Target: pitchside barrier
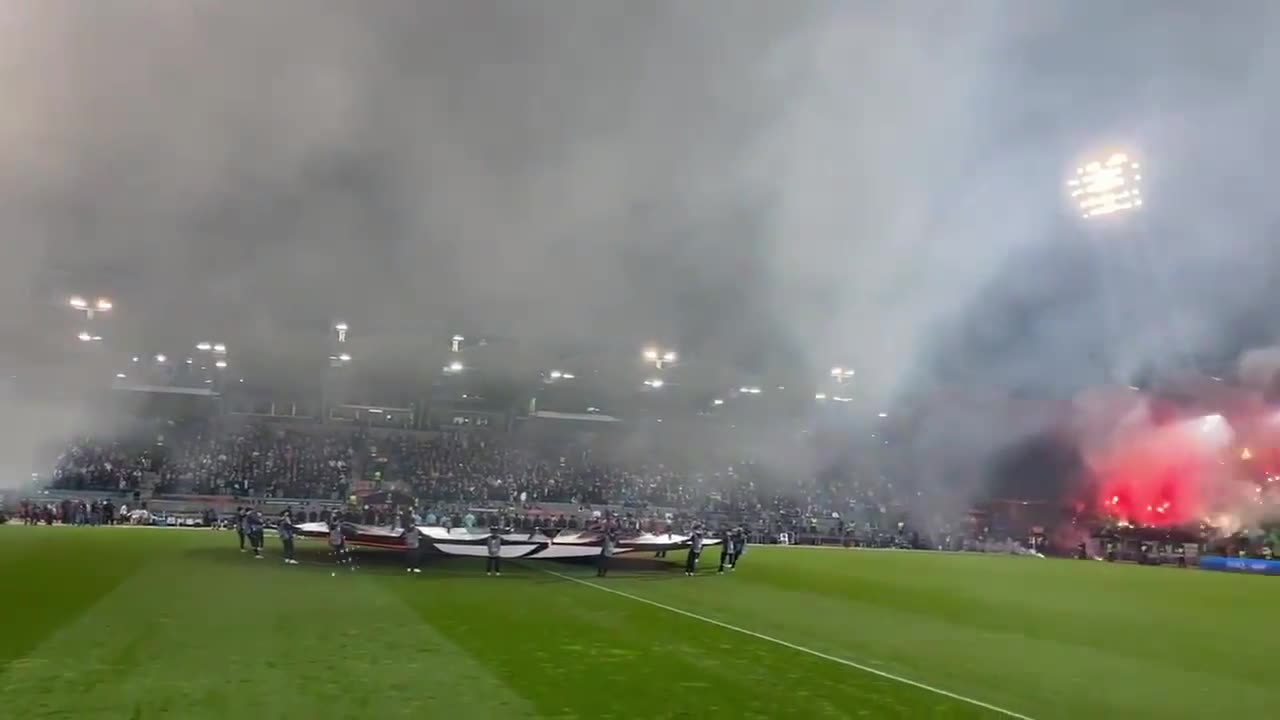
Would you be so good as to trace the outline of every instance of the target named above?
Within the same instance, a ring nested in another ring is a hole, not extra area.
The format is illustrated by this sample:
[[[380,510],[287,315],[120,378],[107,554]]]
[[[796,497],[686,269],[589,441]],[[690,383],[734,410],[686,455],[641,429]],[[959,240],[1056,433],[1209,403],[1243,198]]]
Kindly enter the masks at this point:
[[[1200,569],[1209,570],[1264,575],[1280,575],[1280,561],[1259,559],[1237,558],[1232,558],[1220,556],[1201,556],[1199,565]]]

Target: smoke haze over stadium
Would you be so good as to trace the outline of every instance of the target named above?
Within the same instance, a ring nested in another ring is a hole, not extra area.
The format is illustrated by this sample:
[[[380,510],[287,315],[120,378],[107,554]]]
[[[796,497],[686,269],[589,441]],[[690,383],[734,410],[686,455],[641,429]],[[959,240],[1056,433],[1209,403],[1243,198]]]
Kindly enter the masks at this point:
[[[1268,384],[1280,266],[1268,177],[1280,147],[1263,125],[1276,96],[1280,7],[1258,0],[1213,7],[1187,2],[1133,2],[1100,10],[1095,3],[979,1],[951,5],[921,2],[399,2],[6,2],[0,3],[0,65],[5,71],[8,109],[0,123],[0,205],[7,235],[0,284],[5,363],[12,379],[65,355],[65,298],[72,291],[116,300],[110,342],[144,352],[214,336],[236,347],[270,348],[341,317],[363,333],[409,337],[425,346],[460,331],[561,342],[666,343],[734,383],[741,376],[820,379],[834,364],[856,368],[859,401],[868,414],[894,409],[902,397],[956,385],[1055,395],[1189,365],[1226,375],[1246,351],[1251,381]],[[926,488],[963,498],[983,480],[988,456],[1050,423],[993,414],[957,433],[963,408],[917,425],[909,438]],[[1071,212],[1062,183],[1081,158],[1116,146],[1133,150],[1149,168],[1147,206],[1140,215],[1084,223]],[[78,409],[10,428],[6,452],[19,453],[88,418]],[[269,372],[285,377],[295,361],[286,346]]]

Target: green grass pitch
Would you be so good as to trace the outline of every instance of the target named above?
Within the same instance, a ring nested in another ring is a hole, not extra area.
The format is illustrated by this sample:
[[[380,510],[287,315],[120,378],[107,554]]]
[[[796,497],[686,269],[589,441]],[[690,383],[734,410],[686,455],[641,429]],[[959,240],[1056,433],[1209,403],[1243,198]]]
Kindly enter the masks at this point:
[[[423,575],[406,576],[391,558],[361,551],[361,570],[333,577],[320,544],[300,542],[301,566],[284,566],[274,537],[260,562],[236,551],[234,533],[134,528],[0,527],[0,718],[427,718],[889,718],[1030,718],[1035,719],[1274,717],[1280,710],[1280,634],[1275,631],[1280,579],[1088,562],[971,555],[752,547],[735,574],[714,575],[717,548],[708,553],[700,577],[684,578],[673,553],[670,568],[621,557],[613,574],[598,585],[591,566],[533,561],[509,564],[502,577],[485,577],[482,560],[442,559],[427,563]]]

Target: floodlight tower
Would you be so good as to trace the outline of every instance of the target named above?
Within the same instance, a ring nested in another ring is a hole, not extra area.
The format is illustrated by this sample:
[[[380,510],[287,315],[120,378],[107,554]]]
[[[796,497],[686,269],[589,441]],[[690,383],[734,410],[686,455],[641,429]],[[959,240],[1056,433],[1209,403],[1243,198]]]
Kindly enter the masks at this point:
[[[1149,246],[1145,226],[1144,164],[1133,150],[1120,149],[1099,153],[1079,164],[1065,182],[1073,210],[1084,222],[1088,233],[1096,242],[1095,252],[1103,285],[1099,298],[1105,303],[1101,313],[1108,345],[1116,339],[1145,331],[1158,313],[1142,311],[1138,304],[1144,300],[1156,300],[1161,293],[1136,293],[1119,289],[1141,286],[1146,290],[1164,290],[1156,287],[1163,280],[1152,269],[1160,265],[1155,250]],[[1130,383],[1134,368],[1119,367],[1121,361],[1108,348],[1104,350],[1111,382]],[[1177,331],[1162,320],[1162,333],[1172,335]]]
[[[83,313],[87,324],[91,324],[96,315],[103,315],[111,312],[114,306],[112,301],[105,297],[99,297],[91,301],[79,295],[73,295],[67,299],[67,304],[75,313]],[[87,330],[83,330],[76,336],[80,342],[101,342],[103,338],[100,334]]]
[[[643,350],[642,356],[647,364],[653,364],[656,369],[661,370],[665,367],[675,364],[678,359],[678,354],[675,350],[652,347],[648,347]]]
[[[114,306],[112,301],[105,297],[100,297],[91,302],[78,295],[73,295],[68,300],[68,304],[74,311],[85,313],[87,320],[92,320],[97,312],[99,314],[111,312]]]

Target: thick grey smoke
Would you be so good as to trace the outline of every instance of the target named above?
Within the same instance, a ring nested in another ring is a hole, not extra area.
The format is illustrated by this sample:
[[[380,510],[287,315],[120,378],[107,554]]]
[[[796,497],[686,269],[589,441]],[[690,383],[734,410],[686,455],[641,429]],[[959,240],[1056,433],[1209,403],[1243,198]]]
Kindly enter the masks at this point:
[[[958,385],[998,399],[1010,391],[1045,397],[1040,419],[1006,411],[1004,402],[947,404],[914,420],[901,449],[926,495],[947,496],[960,506],[991,482],[993,456],[1062,422],[1051,401],[1089,384],[1136,382],[1153,372],[1190,368],[1225,375],[1238,351],[1274,339],[1274,325],[1257,312],[1276,299],[1275,209],[1263,189],[1278,146],[1264,130],[1267,104],[1276,98],[1277,56],[1264,37],[1280,23],[1274,6],[1248,2],[1209,10],[1186,3],[1129,3],[1104,10],[1090,3],[967,3],[945,8],[926,3],[844,6],[783,48],[782,56],[808,59],[783,123],[761,150],[781,195],[775,222],[779,316],[816,366],[857,366],[863,398],[892,412],[894,399]],[[1135,153],[1147,167],[1148,201],[1142,214],[1088,224],[1071,215],[1062,182],[1079,161],[1118,148]]]
[[[857,412],[893,411],[896,399],[952,383],[1055,390],[1106,381],[1205,356],[1235,357],[1241,342],[1269,343],[1256,312],[1276,283],[1266,171],[1277,147],[1263,131],[1275,88],[1277,9],[1262,0],[1208,9],[1198,3],[1136,2],[1105,9],[1069,2],[849,2],[376,1],[0,2],[0,52],[9,108],[0,122],[0,205],[6,232],[0,301],[33,310],[0,319],[11,368],[84,349],[55,341],[76,329],[54,306],[70,291],[111,294],[120,306],[110,328],[117,352],[151,352],[213,336],[235,345],[265,348],[288,370],[311,348],[298,338],[341,317],[367,335],[396,334],[437,341],[463,327],[521,338],[676,343],[685,356],[727,373],[816,379],[834,364],[856,367]],[[1147,212],[1127,230],[1084,228],[1067,211],[1060,181],[1081,156],[1118,144],[1134,148],[1151,169]],[[959,456],[967,466],[1027,430],[996,422],[970,427],[986,437],[965,441],[947,421],[913,444],[939,467]]]
[[[2,4],[0,66],[4,68],[10,110],[0,122],[0,198],[7,238],[0,288],[6,307],[32,310],[4,315],[5,365],[18,375],[47,360],[78,369],[77,323],[61,306],[69,292],[110,295],[118,306],[103,326],[113,363],[215,338],[275,358],[278,379],[317,354],[314,341],[337,317],[352,323],[356,337],[400,335],[420,339],[401,359],[460,330],[548,341],[614,340],[635,348],[654,339],[677,343],[691,356],[705,346],[736,352],[733,336],[764,312],[742,273],[761,277],[759,253],[749,249],[762,235],[744,165],[761,131],[773,121],[784,98],[759,81],[773,46],[807,22],[811,9],[764,2],[703,6],[677,2],[333,2],[228,3],[219,1]],[[102,357],[89,373],[114,372]],[[743,286],[745,303],[724,295]]]
[[[796,83],[787,120],[767,148],[782,195],[776,252],[786,290],[783,315],[814,354],[859,367],[872,381],[866,384],[890,395],[911,389],[919,369],[954,368],[951,375],[984,374],[1004,384],[1053,385],[1055,375],[1088,381],[1089,354],[1105,350],[1121,375],[1237,342],[1234,324],[1272,290],[1270,230],[1275,217],[1261,189],[1275,144],[1262,130],[1276,67],[1263,30],[1277,23],[1276,11],[1261,3],[1245,3],[1200,14],[1166,3],[1132,3],[1107,12],[1104,26],[1091,5],[1048,3],[971,3],[946,10],[907,2],[870,11],[849,5],[796,41],[790,52],[809,55],[813,69]],[[1081,158],[1120,146],[1148,163],[1149,202],[1143,217],[1087,225],[1070,214],[1062,182]],[[1000,338],[981,347],[982,334]]]
[[[294,328],[323,327],[339,316],[368,333],[384,330],[444,331],[450,322],[491,332],[586,338],[610,326],[641,337],[684,335],[677,309],[698,286],[727,286],[734,262],[722,262],[740,239],[721,236],[743,205],[744,157],[785,97],[766,93],[758,79],[768,51],[803,14],[756,2],[735,11],[677,3],[561,2],[526,4],[484,0],[464,3],[376,2],[189,3],[11,4],[5,50],[13,84],[3,146],[9,214],[21,223],[25,256],[6,270],[115,292],[137,323],[120,329],[139,342],[194,327],[265,343]],[[185,328],[156,327],[159,313],[184,319]]]

